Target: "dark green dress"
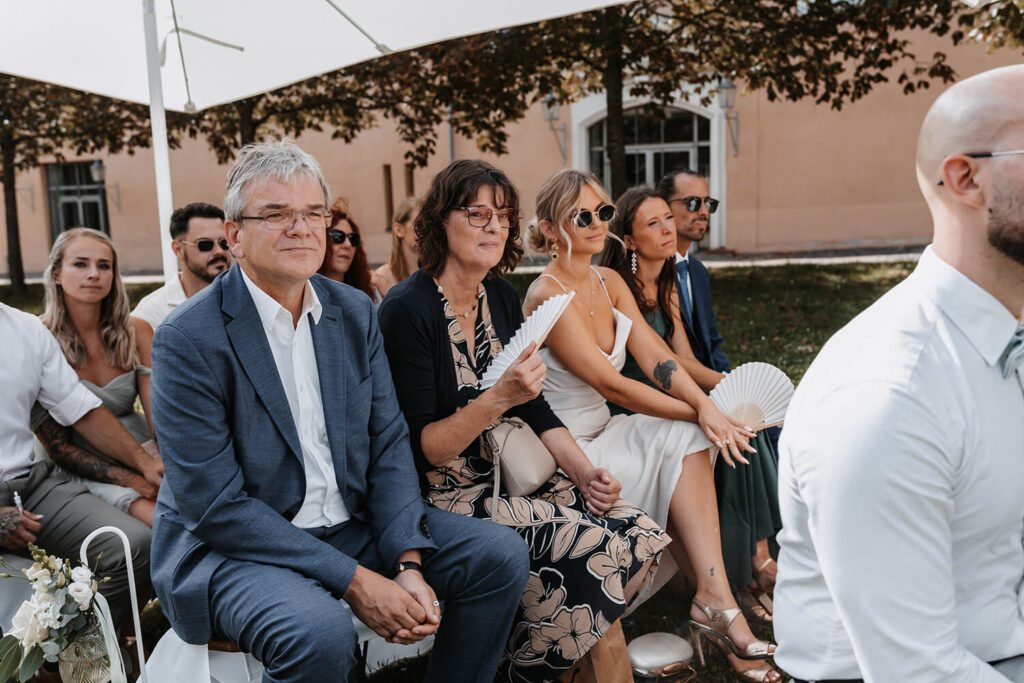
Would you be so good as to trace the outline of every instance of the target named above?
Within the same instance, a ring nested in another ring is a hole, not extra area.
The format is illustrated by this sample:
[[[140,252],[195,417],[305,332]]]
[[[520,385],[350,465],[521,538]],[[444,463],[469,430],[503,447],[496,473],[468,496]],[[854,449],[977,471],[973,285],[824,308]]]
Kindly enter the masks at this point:
[[[737,465],[735,469],[728,466],[721,457],[717,458],[714,473],[719,513],[723,559],[730,584],[734,590],[748,585],[754,580],[751,559],[760,540],[768,539],[773,557],[778,553],[774,535],[782,528],[777,493],[778,475],[778,458],[765,429],[750,442],[757,452],[747,455],[750,466]],[[620,374],[657,388],[642,371],[633,357],[629,353]],[[644,313],[645,320],[662,338],[666,338],[667,327],[663,312],[659,309]],[[609,403],[612,414],[631,413],[628,409]]]

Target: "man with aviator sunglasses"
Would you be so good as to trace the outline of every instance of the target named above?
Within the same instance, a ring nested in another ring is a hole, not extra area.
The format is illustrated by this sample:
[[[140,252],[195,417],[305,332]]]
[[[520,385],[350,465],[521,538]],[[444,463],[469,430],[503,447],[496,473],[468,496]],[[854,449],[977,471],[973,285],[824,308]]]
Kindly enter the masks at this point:
[[[686,327],[687,336],[695,356],[702,364],[719,372],[728,372],[731,364],[722,347],[723,339],[717,328],[717,322],[712,308],[708,272],[703,263],[688,252],[692,243],[700,241],[708,231],[710,215],[718,209],[719,200],[711,198],[707,181],[695,171],[680,168],[667,174],[657,184],[656,191],[669,205],[672,211],[677,233],[677,251],[676,258],[681,316]]]
[[[139,302],[131,315],[144,321],[154,330],[176,307],[214,281],[218,275],[231,266],[231,257],[225,235],[224,222],[225,215],[221,208],[207,203],[195,202],[175,210],[172,214],[169,227],[172,240],[172,248],[178,260],[180,271],[179,275],[145,297]]]

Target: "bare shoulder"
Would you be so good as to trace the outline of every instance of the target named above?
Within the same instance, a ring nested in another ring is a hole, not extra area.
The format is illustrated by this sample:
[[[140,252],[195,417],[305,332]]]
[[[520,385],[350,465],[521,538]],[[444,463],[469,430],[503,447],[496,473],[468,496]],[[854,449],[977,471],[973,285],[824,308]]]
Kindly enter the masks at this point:
[[[617,294],[625,293],[629,294],[628,286],[618,272],[611,268],[601,266],[597,266],[593,268],[601,278],[610,295],[615,298]]]
[[[129,316],[129,320],[134,329],[137,341],[142,341],[151,342],[153,337],[154,331],[150,324],[146,321],[136,316]]]
[[[527,291],[523,304],[524,314],[528,315],[547,299],[565,292],[558,283],[550,277],[538,276],[530,285]]]

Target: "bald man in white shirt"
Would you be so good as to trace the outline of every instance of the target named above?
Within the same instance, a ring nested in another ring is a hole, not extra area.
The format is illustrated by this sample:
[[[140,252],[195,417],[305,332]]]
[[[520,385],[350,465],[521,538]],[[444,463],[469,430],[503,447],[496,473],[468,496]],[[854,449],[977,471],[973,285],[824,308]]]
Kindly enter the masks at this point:
[[[918,143],[917,176],[934,221],[934,237],[913,274],[837,333],[822,350],[801,383],[791,405],[780,446],[779,495],[783,524],[774,617],[778,664],[800,681],[992,682],[1024,681],[1024,545],[1024,324],[1024,65],[989,71],[956,84],[939,97],[925,118]]]

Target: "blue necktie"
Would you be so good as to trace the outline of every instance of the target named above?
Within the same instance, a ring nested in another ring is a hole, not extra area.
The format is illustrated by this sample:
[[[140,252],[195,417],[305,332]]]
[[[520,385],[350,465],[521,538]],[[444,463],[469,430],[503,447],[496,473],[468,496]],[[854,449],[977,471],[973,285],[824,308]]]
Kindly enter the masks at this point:
[[[676,267],[680,283],[680,294],[685,312],[687,317],[687,321],[692,329],[692,303],[690,299],[688,284],[688,261],[685,259],[676,262]]]
[[[1014,371],[1024,360],[1024,325],[1020,325],[1016,330],[999,359],[999,366],[1002,372],[1003,378],[1009,378]]]

